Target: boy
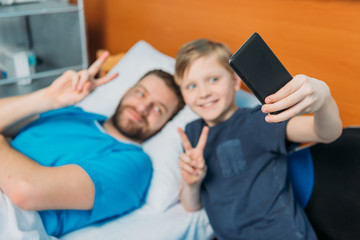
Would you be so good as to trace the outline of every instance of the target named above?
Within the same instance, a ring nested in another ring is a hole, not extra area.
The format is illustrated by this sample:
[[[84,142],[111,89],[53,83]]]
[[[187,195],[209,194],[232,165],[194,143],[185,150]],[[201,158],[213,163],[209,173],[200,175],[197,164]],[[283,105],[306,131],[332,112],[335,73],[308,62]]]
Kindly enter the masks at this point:
[[[265,105],[252,109],[237,109],[234,98],[235,91],[239,89],[240,81],[227,63],[232,53],[225,45],[204,39],[199,39],[184,45],[179,51],[176,59],[175,78],[180,87],[186,104],[202,118],[187,125],[185,131],[179,130],[185,151],[180,157],[179,164],[184,182],[179,196],[186,211],[194,211],[204,206],[217,238],[226,239],[316,239],[315,234],[303,211],[295,201],[292,190],[287,179],[286,154],[297,146],[301,142],[330,142],[339,137],[342,131],[342,125],[336,104],[330,93],[328,86],[324,82],[302,75],[297,75],[285,86],[276,93],[267,97]],[[268,114],[283,109],[288,109],[277,115]],[[299,116],[300,114],[315,113],[311,116]]]

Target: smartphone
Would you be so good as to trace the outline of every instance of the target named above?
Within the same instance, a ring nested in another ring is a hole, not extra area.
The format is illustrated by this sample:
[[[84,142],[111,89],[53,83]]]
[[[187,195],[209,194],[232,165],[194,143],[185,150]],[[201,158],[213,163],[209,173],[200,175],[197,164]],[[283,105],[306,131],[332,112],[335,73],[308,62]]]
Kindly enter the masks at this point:
[[[265,98],[270,95],[276,92],[293,78],[258,33],[255,32],[236,52],[229,60],[230,65],[234,71],[263,105],[265,102]],[[282,112],[280,111],[272,114]]]

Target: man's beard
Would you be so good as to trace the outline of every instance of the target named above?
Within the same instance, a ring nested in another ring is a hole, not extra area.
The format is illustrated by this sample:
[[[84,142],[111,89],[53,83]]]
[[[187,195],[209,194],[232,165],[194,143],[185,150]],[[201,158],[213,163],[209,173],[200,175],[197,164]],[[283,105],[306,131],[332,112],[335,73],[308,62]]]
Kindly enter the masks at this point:
[[[148,122],[144,116],[137,112],[135,108],[126,105],[124,106],[120,103],[115,113],[111,118],[112,123],[115,128],[123,135],[126,137],[136,141],[141,141],[141,142],[149,138],[159,131],[157,131],[153,133],[149,132],[148,127]],[[142,119],[142,123],[137,123],[133,121],[127,117],[125,112],[129,110],[129,109],[136,112]]]
[[[136,111],[133,107],[129,106],[122,106],[122,104],[120,104],[117,109],[115,113],[111,118],[113,125],[121,134],[130,139],[143,141],[146,137],[144,133],[144,131],[148,125],[148,123],[144,117],[140,114],[138,113],[141,118],[142,118],[143,122],[141,123],[137,123],[133,121],[127,117],[125,112],[129,110],[129,109],[136,112]]]

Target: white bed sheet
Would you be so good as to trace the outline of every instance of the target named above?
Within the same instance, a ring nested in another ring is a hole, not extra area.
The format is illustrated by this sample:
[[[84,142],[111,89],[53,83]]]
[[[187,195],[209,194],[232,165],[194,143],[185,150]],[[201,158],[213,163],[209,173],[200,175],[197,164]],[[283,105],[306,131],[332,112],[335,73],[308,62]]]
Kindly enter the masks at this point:
[[[9,240],[19,240],[17,239],[26,240],[39,240],[37,239],[46,240],[54,240],[57,239],[47,235],[42,223],[41,219],[39,215],[36,211],[26,211],[19,208],[12,203],[7,196],[0,191],[0,239]]]
[[[118,219],[112,221],[100,226],[91,226],[66,235],[60,239],[65,240],[81,240],[85,239],[90,240],[96,240],[100,239],[105,240],[121,239],[132,240],[142,240],[146,239],[151,240],[203,240],[210,239],[213,233],[213,231],[209,224],[208,219],[204,211],[202,210],[192,213],[186,212],[180,204],[176,204],[166,211],[162,213],[152,211],[150,207],[146,206]]]
[[[186,240],[209,239],[212,237],[213,231],[204,210],[190,213],[184,210],[181,204],[177,203],[164,212],[154,211],[150,205],[146,205],[130,214],[113,220],[102,225],[95,225],[72,232],[59,239],[64,240],[112,240],[116,239],[137,240],[141,240],[145,239],[150,240]],[[42,224],[39,214],[35,211],[27,211],[17,208],[0,190],[0,239],[45,240],[54,240],[58,239],[47,235]]]

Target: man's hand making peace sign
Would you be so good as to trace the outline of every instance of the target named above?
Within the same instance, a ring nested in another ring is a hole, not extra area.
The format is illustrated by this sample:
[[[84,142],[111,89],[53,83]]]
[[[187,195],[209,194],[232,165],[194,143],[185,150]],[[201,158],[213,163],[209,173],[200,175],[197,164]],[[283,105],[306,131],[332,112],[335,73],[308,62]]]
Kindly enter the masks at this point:
[[[87,96],[96,88],[114,79],[118,75],[117,73],[99,78],[96,78],[96,74],[98,73],[102,66],[109,56],[109,52],[104,52],[88,69],[77,72],[71,70],[67,71],[54,81],[46,90],[45,95],[46,99],[50,100],[49,104],[51,104],[50,108],[54,109],[69,106],[75,104],[79,102]]]

